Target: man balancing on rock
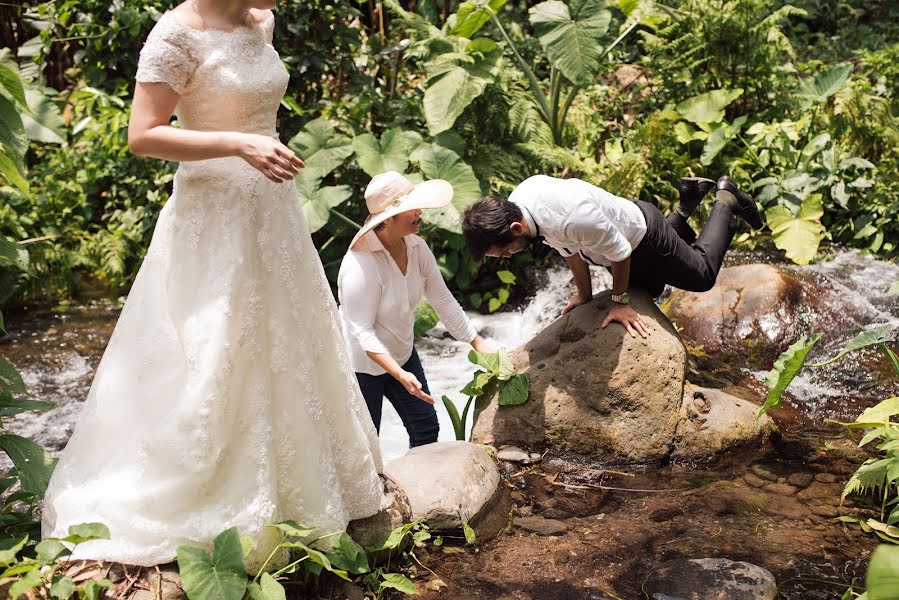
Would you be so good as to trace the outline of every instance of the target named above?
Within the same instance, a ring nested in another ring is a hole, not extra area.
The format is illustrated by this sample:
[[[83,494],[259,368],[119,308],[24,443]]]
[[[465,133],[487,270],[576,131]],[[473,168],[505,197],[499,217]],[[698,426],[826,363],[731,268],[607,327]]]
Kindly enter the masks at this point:
[[[660,295],[666,284],[689,291],[706,291],[713,288],[725,254],[737,229],[737,216],[756,230],[764,225],[753,198],[740,190],[731,178],[723,175],[718,181],[697,177],[682,178],[679,184],[679,201],[676,210],[665,218],[655,206],[647,202],[624,199],[579,179],[564,179],[538,175],[527,179],[514,189],[508,200],[493,196],[484,197],[467,208],[462,217],[462,229],[470,253],[477,262],[484,256],[507,257],[523,250],[535,239],[541,239],[565,257],[576,284],[576,290],[562,314],[593,299],[589,264],[610,267],[612,278],[612,305],[601,327],[613,321],[621,323],[632,336],[648,336],[648,329],[639,314],[629,304],[631,287],[643,289],[654,297]],[[698,238],[686,221],[706,194],[717,186],[716,201],[709,218]]]

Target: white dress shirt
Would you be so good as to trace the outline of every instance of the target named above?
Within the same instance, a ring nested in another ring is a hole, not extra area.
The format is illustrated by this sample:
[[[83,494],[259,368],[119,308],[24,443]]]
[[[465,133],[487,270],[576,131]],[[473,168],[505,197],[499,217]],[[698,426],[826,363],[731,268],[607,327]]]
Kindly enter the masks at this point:
[[[448,288],[438,268],[436,259],[424,240],[414,234],[404,237],[408,261],[405,277],[375,233],[371,232],[364,237],[363,249],[349,250],[343,259],[338,276],[338,293],[343,330],[350,352],[350,359],[354,371],[379,376],[387,371],[368,357],[367,352],[388,354],[401,365],[408,361],[413,351],[415,310],[423,296],[429,301],[447,329],[458,341],[471,342],[477,336],[477,332]]]
[[[630,200],[616,196],[598,187],[576,178],[562,179],[537,174],[527,179],[515,188],[509,197],[510,201],[520,206],[531,234],[543,236],[546,244],[554,248],[566,257],[578,254],[589,263],[606,266],[627,259],[643,238],[647,229],[645,217],[637,205]]]

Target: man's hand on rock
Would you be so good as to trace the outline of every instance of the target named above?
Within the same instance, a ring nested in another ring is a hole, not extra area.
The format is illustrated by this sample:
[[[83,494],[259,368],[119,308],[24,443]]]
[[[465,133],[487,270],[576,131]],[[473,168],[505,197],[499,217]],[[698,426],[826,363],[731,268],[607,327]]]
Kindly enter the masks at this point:
[[[587,298],[582,297],[579,293],[572,296],[567,305],[563,310],[561,314],[564,315],[566,314],[575,308],[590,301],[592,298],[587,297]]]
[[[612,322],[617,322],[621,323],[632,337],[636,337],[638,333],[644,338],[648,337],[649,331],[641,316],[628,304],[621,304],[613,302],[608,314],[602,324],[602,329]]]

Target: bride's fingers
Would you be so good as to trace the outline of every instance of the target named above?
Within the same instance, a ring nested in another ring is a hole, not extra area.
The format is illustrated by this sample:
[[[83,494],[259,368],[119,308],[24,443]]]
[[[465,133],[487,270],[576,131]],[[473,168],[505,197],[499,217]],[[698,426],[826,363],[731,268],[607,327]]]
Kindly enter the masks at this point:
[[[292,174],[296,174],[298,172],[298,168],[293,165],[289,160],[278,155],[276,155],[271,158],[271,163],[278,166],[283,170]]]
[[[285,146],[281,146],[277,148],[277,153],[288,160],[292,166],[296,167],[297,169],[306,167],[304,161],[297,156],[292,150]]]

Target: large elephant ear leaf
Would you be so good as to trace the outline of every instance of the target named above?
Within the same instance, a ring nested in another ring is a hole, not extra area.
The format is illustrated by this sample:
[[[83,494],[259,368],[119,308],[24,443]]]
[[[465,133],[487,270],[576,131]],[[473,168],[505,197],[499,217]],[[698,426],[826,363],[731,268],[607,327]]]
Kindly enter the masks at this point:
[[[695,124],[704,123],[720,123],[725,117],[725,108],[743,93],[742,89],[736,89],[722,89],[710,91],[687,99],[678,104],[675,109],[682,118]]]
[[[611,20],[608,0],[572,0],[567,4],[558,0],[548,0],[531,8],[529,12],[531,24],[552,65],[560,71],[569,80],[579,85],[588,85],[598,72],[603,54],[604,46],[603,42]]]
[[[354,151],[351,138],[338,132],[332,123],[324,119],[316,119],[306,124],[301,131],[288,142],[288,146],[296,152],[305,163],[307,168],[317,169],[324,174],[329,173],[339,167]]]
[[[774,206],[765,211],[766,220],[772,232],[772,237],[776,247],[784,251],[787,257],[797,264],[802,265],[808,264],[816,255],[819,245],[825,234],[825,230],[819,219],[823,216],[822,195],[815,193],[808,196],[803,202],[798,212],[795,216],[784,206]]]
[[[455,20],[450,32],[454,35],[469,39],[489,21],[491,12],[496,13],[506,4],[507,0],[467,0],[461,4],[455,16]]]
[[[65,143],[66,127],[58,106],[49,97],[39,90],[27,89],[25,93],[32,113],[22,115],[23,124],[28,139],[42,143],[59,144]]]
[[[834,65],[812,77],[804,80],[798,86],[798,95],[812,102],[822,102],[837,92],[847,81],[852,71],[853,67],[851,63],[843,63]]]
[[[356,159],[364,171],[371,177],[387,171],[404,172],[408,166],[412,150],[421,143],[421,136],[417,132],[403,130],[399,128],[392,128],[381,135],[380,141],[371,134],[364,134],[354,138],[352,144],[356,154]]]
[[[502,57],[502,49],[493,41],[485,38],[481,38],[468,43],[464,53],[447,53],[427,65],[428,78],[423,105],[429,133],[434,136],[451,128],[458,118],[474,99],[481,95],[488,84],[493,83],[499,74]]]
[[[419,167],[426,179],[444,179],[452,185],[454,191],[452,203],[443,209],[428,211],[423,215],[424,219],[450,231],[460,233],[460,216],[466,207],[480,198],[481,192],[480,184],[470,165],[464,162],[461,157],[450,149],[432,143],[420,145],[411,158]]]
[[[351,197],[352,192],[348,186],[344,185],[321,187],[321,172],[313,168],[308,168],[301,170],[295,180],[297,197],[307,223],[310,233],[314,233],[323,227],[329,220],[332,208],[335,208]]]

